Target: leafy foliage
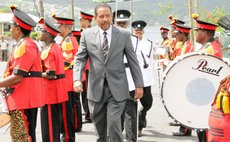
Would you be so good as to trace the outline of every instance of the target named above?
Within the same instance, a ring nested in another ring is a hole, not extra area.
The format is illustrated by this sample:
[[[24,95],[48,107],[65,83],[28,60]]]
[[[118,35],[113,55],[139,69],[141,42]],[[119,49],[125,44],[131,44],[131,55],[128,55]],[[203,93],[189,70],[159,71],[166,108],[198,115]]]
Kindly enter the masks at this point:
[[[3,7],[1,8],[0,9],[0,13],[5,13],[9,11],[9,8],[7,7]]]
[[[31,32],[30,36],[35,40],[38,38],[39,34],[39,32]]]
[[[6,35],[4,36],[11,37],[11,32],[5,32],[4,34]]]
[[[200,13],[202,13],[203,20],[214,24],[219,25],[217,24],[219,19],[227,14],[225,8],[223,7],[219,7],[217,6],[213,11],[203,10],[204,11]],[[218,26],[217,31],[223,31],[223,28],[219,27]]]

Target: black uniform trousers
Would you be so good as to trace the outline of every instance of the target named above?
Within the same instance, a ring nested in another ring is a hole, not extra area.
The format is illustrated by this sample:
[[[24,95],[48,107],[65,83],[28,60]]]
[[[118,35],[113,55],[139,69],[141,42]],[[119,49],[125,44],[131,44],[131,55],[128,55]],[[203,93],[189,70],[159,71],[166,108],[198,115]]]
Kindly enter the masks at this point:
[[[27,117],[27,120],[29,124],[29,135],[31,136],[32,142],[36,142],[36,130],[37,118],[37,114],[38,108],[34,108],[32,109],[26,109],[25,108],[24,113]]]
[[[202,131],[197,131],[197,134],[199,142],[207,142],[206,130]]]
[[[41,108],[40,115],[41,113],[41,126],[42,138],[42,142],[60,142],[60,134],[61,116],[61,111],[60,109],[61,103],[57,104],[49,104],[42,107]]]
[[[130,97],[128,98],[126,102],[125,107],[124,114],[123,112],[121,119],[122,125],[122,129],[123,131],[125,127],[126,136],[126,140],[129,142],[137,142],[137,101],[134,100],[135,92],[136,91],[130,91],[132,92],[128,92],[130,93]]]
[[[65,102],[62,103],[62,107],[61,108],[62,112],[61,127],[61,132],[62,136],[61,138],[61,142],[75,142],[75,137],[74,120],[74,116],[72,102],[72,97],[74,94],[74,92],[73,91],[69,91],[68,94],[68,98],[69,100]]]
[[[80,93],[73,92],[74,94],[72,97],[72,101],[74,120],[74,128],[75,132],[80,132],[82,129],[82,115],[81,104],[80,97]]]
[[[185,135],[191,135],[192,131],[192,130],[183,126],[180,126],[179,131],[180,132],[181,132]]]
[[[139,131],[140,131],[144,128],[146,127],[147,123],[146,117],[147,113],[147,112],[152,106],[153,99],[152,97],[151,90],[151,86],[146,87],[142,88],[144,89],[143,97],[140,100],[141,103],[143,107],[141,109],[139,113]]]

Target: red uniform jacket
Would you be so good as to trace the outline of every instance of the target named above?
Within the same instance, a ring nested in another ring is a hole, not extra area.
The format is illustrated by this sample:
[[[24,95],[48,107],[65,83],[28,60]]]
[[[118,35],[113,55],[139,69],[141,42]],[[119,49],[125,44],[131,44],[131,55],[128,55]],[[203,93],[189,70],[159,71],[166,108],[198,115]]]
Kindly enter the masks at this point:
[[[74,60],[74,56],[76,53],[78,49],[78,44],[76,39],[73,35],[69,35],[65,37],[64,38],[61,43],[60,46],[61,46],[62,54],[64,58],[64,64],[66,80],[66,85],[67,91],[73,91],[73,70]]]
[[[65,80],[65,76],[64,65],[63,63],[64,61],[61,50],[60,49],[55,43],[52,43],[42,51],[41,56],[42,60],[43,72],[45,72],[49,75],[56,76],[55,79],[44,79],[44,83],[45,99],[45,104],[55,104],[63,102],[68,100],[67,89],[66,91]]]
[[[213,47],[214,51],[214,56],[221,58],[222,58],[221,46],[217,41],[213,41],[212,43],[211,41],[211,46]]]
[[[7,97],[7,102],[9,109],[9,110],[22,109],[27,109],[31,108],[40,107],[44,105],[44,99],[43,80],[41,74],[42,73],[41,62],[40,54],[35,42],[34,43],[33,39],[28,37],[20,40],[15,47],[13,53],[12,51],[11,56],[5,73],[5,77],[6,77],[12,74],[16,74],[19,75],[24,76],[23,80],[19,83],[15,85],[10,87],[10,88],[14,88],[14,90],[12,94]]]
[[[184,44],[181,49],[181,51],[180,55],[182,55],[188,53],[195,51],[194,50],[192,43],[191,44],[190,40],[187,40]]]
[[[220,58],[222,58],[222,54],[221,49],[220,43],[219,45],[216,41],[214,41],[206,43],[204,46],[202,46],[200,50],[201,52],[210,54]]]

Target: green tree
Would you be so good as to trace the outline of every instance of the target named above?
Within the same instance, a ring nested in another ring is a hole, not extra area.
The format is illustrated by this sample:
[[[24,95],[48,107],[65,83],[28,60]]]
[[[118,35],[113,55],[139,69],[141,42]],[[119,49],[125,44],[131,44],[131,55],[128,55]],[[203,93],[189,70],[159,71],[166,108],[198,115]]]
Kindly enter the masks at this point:
[[[201,19],[205,19],[203,20],[217,25],[217,23],[219,19],[227,14],[225,8],[223,7],[216,7],[213,11],[203,10],[202,14],[203,13],[201,16],[204,17]],[[223,28],[219,27],[218,26],[217,31],[222,32],[223,30]]]
[[[9,7],[4,7],[0,8],[0,13],[5,13],[9,11]]]

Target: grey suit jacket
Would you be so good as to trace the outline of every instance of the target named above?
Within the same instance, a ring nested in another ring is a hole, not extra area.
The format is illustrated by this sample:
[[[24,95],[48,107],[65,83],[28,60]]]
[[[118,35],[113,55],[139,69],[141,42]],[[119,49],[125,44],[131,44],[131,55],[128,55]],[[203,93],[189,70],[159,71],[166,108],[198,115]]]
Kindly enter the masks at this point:
[[[123,59],[124,54],[126,55],[128,62],[130,66],[131,73],[136,87],[143,87],[143,79],[136,55],[134,51],[129,32],[123,29],[116,27],[112,25],[112,32],[111,43],[109,48],[109,52],[106,59],[104,58],[100,41],[100,36],[99,27],[97,26],[87,29],[83,31],[80,42],[80,47],[77,54],[75,55],[74,74],[74,80],[81,80],[82,74],[88,58],[89,58],[90,62],[88,89],[88,99],[97,102],[101,101],[103,91],[104,79],[106,78],[110,89],[112,94],[116,101],[123,101],[128,98],[129,94],[128,88],[128,84]]]

